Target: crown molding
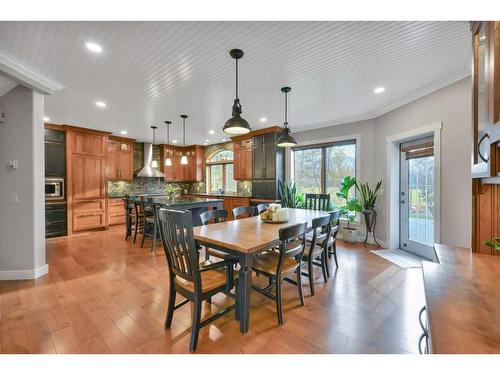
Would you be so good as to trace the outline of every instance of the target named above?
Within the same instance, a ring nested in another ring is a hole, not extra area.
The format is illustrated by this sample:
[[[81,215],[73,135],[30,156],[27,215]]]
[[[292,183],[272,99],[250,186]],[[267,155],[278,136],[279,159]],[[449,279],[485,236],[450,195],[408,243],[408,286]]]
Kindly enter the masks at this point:
[[[50,79],[42,75],[15,58],[0,50],[0,73],[20,84],[46,95],[53,95],[58,91],[63,89],[65,87],[60,83]]]

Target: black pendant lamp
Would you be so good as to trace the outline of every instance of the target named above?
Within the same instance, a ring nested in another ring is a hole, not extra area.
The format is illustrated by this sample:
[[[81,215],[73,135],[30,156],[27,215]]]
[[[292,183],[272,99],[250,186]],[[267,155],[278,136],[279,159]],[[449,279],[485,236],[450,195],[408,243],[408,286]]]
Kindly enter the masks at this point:
[[[287,100],[287,96],[291,89],[290,87],[284,87],[280,90],[285,94],[284,117],[283,132],[282,136],[278,139],[277,144],[278,147],[291,147],[297,145],[297,142],[294,137],[290,135],[290,127],[287,120],[288,105]]]
[[[185,121],[188,116],[186,115],[180,115],[181,119],[182,117],[183,125],[183,147],[185,147]],[[183,165],[187,165],[188,163],[187,155],[182,154],[181,157],[180,164]]]
[[[241,105],[239,101],[238,94],[238,60],[242,58],[244,54],[243,50],[237,49],[233,49],[230,51],[230,55],[236,62],[236,98],[235,98],[232,110],[232,116],[225,124],[223,130],[226,133],[232,135],[239,135],[249,133],[251,129],[247,121],[241,117],[242,110]]]
[[[166,141],[167,146],[169,146],[169,142],[170,128],[171,121],[165,121],[166,127],[167,140]],[[170,150],[169,148],[167,156],[164,162],[164,165],[168,167],[171,167],[172,165],[172,160],[170,156]]]

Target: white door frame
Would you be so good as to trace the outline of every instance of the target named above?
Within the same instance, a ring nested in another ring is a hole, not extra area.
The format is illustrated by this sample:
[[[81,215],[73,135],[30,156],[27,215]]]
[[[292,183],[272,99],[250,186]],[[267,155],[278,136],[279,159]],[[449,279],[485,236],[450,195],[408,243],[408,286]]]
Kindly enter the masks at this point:
[[[434,136],[434,162],[435,180],[434,193],[435,197],[434,240],[438,244],[440,241],[440,172],[441,150],[441,140],[442,122],[435,123],[390,136],[386,137],[386,176],[387,186],[386,209],[388,217],[387,225],[386,244],[387,248],[392,249],[398,249],[400,242],[400,198],[399,194],[400,184],[400,169],[399,165],[400,159],[400,143],[416,138],[424,136]]]

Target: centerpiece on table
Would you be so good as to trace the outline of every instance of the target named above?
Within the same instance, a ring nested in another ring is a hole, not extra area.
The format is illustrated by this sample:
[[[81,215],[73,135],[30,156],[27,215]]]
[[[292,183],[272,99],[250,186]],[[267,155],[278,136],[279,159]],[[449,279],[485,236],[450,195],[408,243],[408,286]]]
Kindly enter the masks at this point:
[[[289,218],[289,213],[288,208],[282,208],[280,204],[270,204],[268,209],[260,214],[260,218],[263,222],[270,223],[284,223],[288,222]]]

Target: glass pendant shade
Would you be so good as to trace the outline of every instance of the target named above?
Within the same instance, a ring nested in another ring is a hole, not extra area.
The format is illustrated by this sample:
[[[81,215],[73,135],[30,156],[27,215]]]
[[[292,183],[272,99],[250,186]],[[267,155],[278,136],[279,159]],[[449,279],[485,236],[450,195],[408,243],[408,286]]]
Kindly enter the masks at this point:
[[[287,117],[288,111],[288,105],[287,96],[291,89],[290,87],[284,87],[280,90],[285,94],[284,116],[283,133],[280,137],[277,142],[277,147],[291,147],[297,145],[297,142],[294,137],[290,135],[290,127],[288,123]]]
[[[188,164],[188,160],[186,155],[182,155],[181,157],[181,161],[179,162],[183,165],[187,165]]]
[[[172,166],[172,159],[169,157],[168,156],[165,160],[165,166]]]
[[[155,160],[153,160],[151,164],[151,167],[154,168],[158,168],[158,162]]]
[[[241,117],[242,109],[238,96],[238,60],[242,58],[244,54],[243,50],[236,49],[230,50],[230,55],[236,62],[236,94],[232,110],[232,117],[228,120],[226,122],[223,128],[224,132],[231,135],[239,135],[249,133],[251,130],[249,123],[245,119]]]

